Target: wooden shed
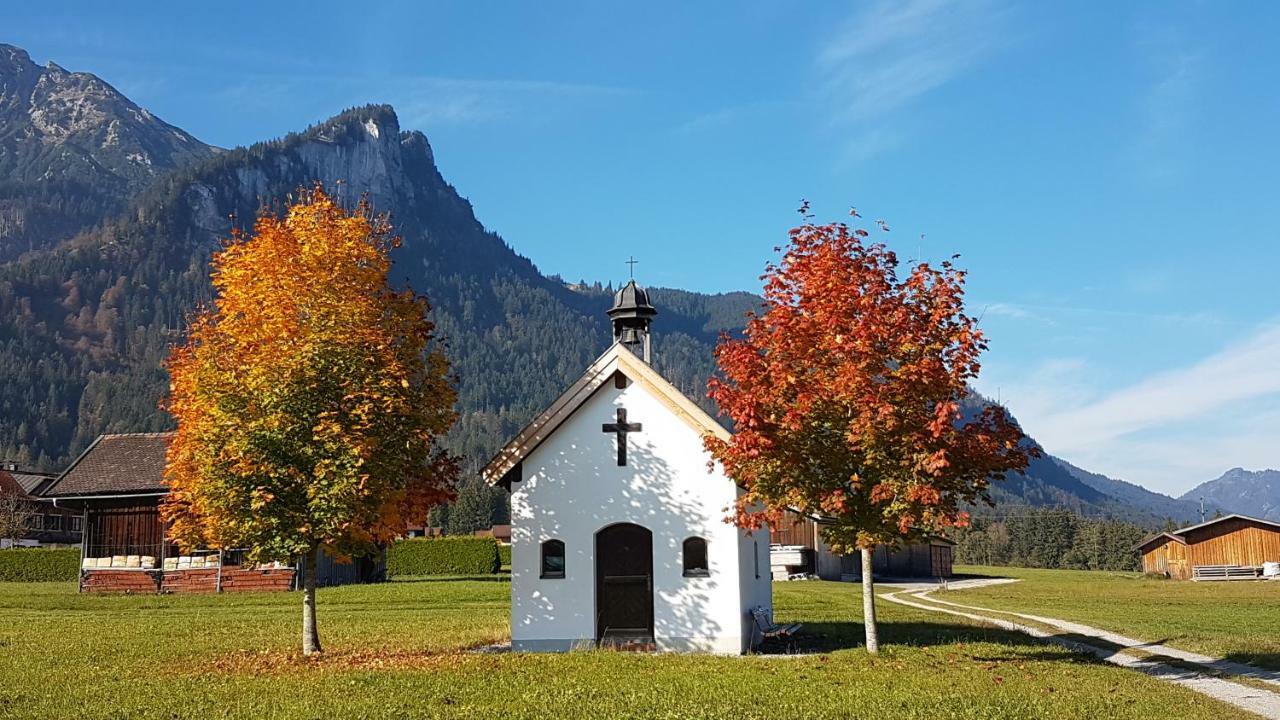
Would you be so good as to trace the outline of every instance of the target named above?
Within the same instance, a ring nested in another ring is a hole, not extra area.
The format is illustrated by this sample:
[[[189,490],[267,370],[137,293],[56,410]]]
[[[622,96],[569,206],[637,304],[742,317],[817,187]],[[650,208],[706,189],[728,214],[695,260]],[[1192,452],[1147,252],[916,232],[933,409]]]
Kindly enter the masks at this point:
[[[1280,523],[1234,514],[1150,537],[1134,547],[1141,553],[1143,572],[1162,574],[1173,579],[1227,579],[1261,577],[1264,562],[1280,562]]]
[[[820,527],[824,521],[790,510],[779,525],[771,530],[775,553],[780,548],[789,548],[789,556],[794,556],[797,548],[803,549],[799,554],[804,560],[803,571],[815,574],[824,580],[861,580],[861,563],[859,554],[836,555],[821,538]],[[954,542],[942,536],[929,536],[918,541],[892,548],[884,546],[877,547],[872,554],[872,573],[884,577],[951,577]]]
[[[289,590],[298,584],[295,568],[288,563],[252,565],[244,561],[244,551],[183,550],[170,539],[158,508],[169,490],[163,481],[166,450],[171,434],[165,433],[102,435],[43,491],[42,499],[76,514],[84,526],[80,586],[82,592],[212,592]],[[381,554],[349,563],[338,563],[323,555],[316,572],[321,586],[378,580],[385,574],[384,558]]]

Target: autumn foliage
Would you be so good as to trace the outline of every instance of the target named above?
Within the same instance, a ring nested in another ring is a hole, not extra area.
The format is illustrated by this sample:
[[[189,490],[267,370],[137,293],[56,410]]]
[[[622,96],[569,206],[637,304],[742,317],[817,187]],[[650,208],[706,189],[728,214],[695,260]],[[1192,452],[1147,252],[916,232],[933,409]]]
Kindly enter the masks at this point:
[[[174,349],[168,364],[172,384],[168,407],[179,425],[168,452],[166,480],[171,490],[162,510],[176,540],[188,546],[250,548],[254,559],[288,559],[323,548],[340,557],[361,554],[404,533],[407,524],[423,522],[430,506],[451,498],[457,463],[435,446],[454,421],[455,393],[449,381],[447,362],[434,341],[425,298],[388,286],[389,252],[397,243],[385,219],[373,216],[366,204],[350,214],[318,188],[309,191],[280,218],[268,213],[259,217],[251,235],[236,235],[211,261],[216,302],[193,318],[186,344]]]
[[[788,507],[824,517],[826,540],[837,553],[890,544],[968,521],[963,505],[982,500],[989,483],[1025,466],[1034,450],[1002,407],[973,402],[968,383],[979,373],[979,356],[988,346],[975,321],[964,310],[964,272],[945,261],[938,267],[920,262],[900,278],[899,259],[882,244],[869,242],[869,232],[840,223],[816,225],[807,216],[804,224],[792,230],[781,260],[766,267],[763,311],[749,317],[743,339],[724,339],[715,352],[721,375],[709,382],[709,395],[735,424],[735,434],[730,442],[708,437],[707,446],[729,475],[746,488],[737,505],[735,521],[748,528],[776,522]]]

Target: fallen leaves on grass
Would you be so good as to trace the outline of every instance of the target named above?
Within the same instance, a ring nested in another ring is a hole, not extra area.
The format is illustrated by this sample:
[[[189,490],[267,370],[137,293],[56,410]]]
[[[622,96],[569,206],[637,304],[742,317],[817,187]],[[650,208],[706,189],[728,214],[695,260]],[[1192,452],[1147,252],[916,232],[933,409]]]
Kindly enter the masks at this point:
[[[276,650],[251,651],[241,650],[215,657],[205,667],[185,669],[189,672],[204,674],[210,671],[229,674],[243,674],[276,676],[302,672],[325,671],[378,670],[415,669],[430,670],[476,660],[474,656],[456,652],[446,653],[383,648],[379,649],[335,650],[314,656],[304,656],[299,653]]]

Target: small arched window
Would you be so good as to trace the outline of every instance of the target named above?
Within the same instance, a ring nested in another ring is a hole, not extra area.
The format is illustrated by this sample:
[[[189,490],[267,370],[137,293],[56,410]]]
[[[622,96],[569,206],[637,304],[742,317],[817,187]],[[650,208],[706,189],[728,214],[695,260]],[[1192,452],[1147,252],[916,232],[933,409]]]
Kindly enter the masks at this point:
[[[691,537],[684,540],[683,545],[683,576],[688,577],[709,577],[709,569],[706,540],[700,537]]]
[[[541,543],[541,578],[565,578],[565,544],[559,540],[552,539]]]

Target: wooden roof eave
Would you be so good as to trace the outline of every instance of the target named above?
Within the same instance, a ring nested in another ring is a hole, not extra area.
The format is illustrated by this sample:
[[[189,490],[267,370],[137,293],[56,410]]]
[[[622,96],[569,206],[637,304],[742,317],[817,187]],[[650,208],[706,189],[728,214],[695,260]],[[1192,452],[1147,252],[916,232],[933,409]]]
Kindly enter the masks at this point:
[[[1154,543],[1159,540],[1172,541],[1185,545],[1187,540],[1179,535],[1167,532],[1163,532],[1147,537],[1131,547],[1131,550],[1139,550],[1143,551]]]
[[[1173,532],[1184,537],[1187,533],[1197,531],[1213,525],[1228,521],[1235,520],[1256,523],[1267,526],[1273,529],[1280,531],[1280,523],[1268,520],[1257,518],[1236,513],[1232,513],[1221,517],[1215,518],[1196,524],[1178,529]]]

